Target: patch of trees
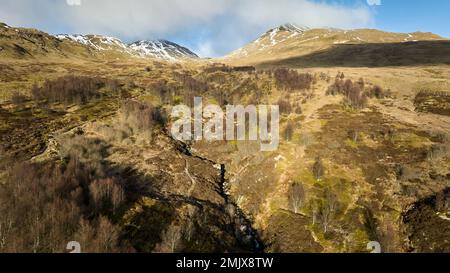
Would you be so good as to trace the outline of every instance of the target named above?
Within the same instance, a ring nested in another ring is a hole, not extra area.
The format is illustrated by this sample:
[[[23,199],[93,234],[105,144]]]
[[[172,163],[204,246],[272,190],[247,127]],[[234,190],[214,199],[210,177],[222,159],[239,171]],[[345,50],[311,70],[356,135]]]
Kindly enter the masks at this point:
[[[206,92],[211,89],[208,83],[201,80],[199,80],[195,78],[189,74],[185,73],[176,73],[175,75],[175,79],[180,85],[182,89],[191,92],[197,92],[201,93]]]
[[[365,82],[362,78],[355,82],[349,79],[345,80],[345,75],[342,73],[338,73],[333,84],[328,87],[327,91],[327,95],[343,95],[345,98],[345,104],[353,108],[357,109],[361,109],[366,107],[368,102],[368,98],[373,98],[382,99],[390,96],[390,91],[384,89],[377,85],[373,86],[367,86]]]
[[[273,73],[277,87],[280,89],[288,91],[305,90],[309,90],[313,84],[314,80],[314,75],[307,73],[299,73],[295,70],[284,68],[278,68]]]
[[[137,131],[151,130],[153,127],[157,126],[164,127],[167,122],[167,116],[164,110],[160,107],[155,107],[152,105],[139,102],[140,101],[129,100],[123,104],[120,110],[120,115],[121,119],[125,122],[132,128]]]
[[[256,72],[256,68],[253,66],[238,66],[236,67],[232,67],[232,71],[235,72]]]
[[[0,185],[0,252],[37,253],[57,253],[66,252],[67,243],[74,240],[80,242],[82,252],[125,252],[133,250],[125,241],[120,240],[121,231],[112,219],[116,216],[125,201],[125,189],[118,179],[101,175],[102,171],[96,169],[72,156],[62,167],[55,163],[23,163],[10,166],[5,183]]]
[[[33,98],[38,101],[45,100],[50,103],[62,103],[66,105],[74,104],[78,104],[82,105],[87,103],[93,99],[100,97],[99,89],[106,87],[115,92],[119,90],[119,83],[114,80],[109,81],[101,78],[84,76],[74,76],[70,75],[61,77],[54,80],[46,80],[42,86],[34,85],[32,88],[31,93]]]
[[[203,94],[212,90],[212,88],[208,82],[203,80],[194,78],[193,76],[187,73],[174,73],[174,81],[161,80],[151,84],[150,88],[160,96],[162,103],[166,104],[170,104],[174,103],[177,104],[183,102],[184,104],[192,106],[194,97],[196,96],[200,96]]]
[[[173,96],[174,95],[175,87],[170,85],[166,80],[160,80],[156,82],[155,82],[150,85],[150,89],[154,90],[160,98],[162,103],[167,104],[165,103],[170,103]]]
[[[361,109],[366,107],[368,102],[368,97],[364,90],[364,85],[359,81],[355,83],[349,79],[345,80],[341,79],[341,77],[337,77],[334,83],[329,87],[327,91],[327,95],[336,95],[340,94],[345,96],[345,104],[349,106],[357,109]]]
[[[232,71],[231,67],[224,64],[220,64],[216,63],[211,65],[210,65],[203,70],[205,71],[203,72],[208,73],[225,72],[228,73]]]
[[[223,64],[217,64],[217,63],[206,67],[204,70],[205,73],[210,73],[223,72],[227,73],[234,72],[256,72],[256,68],[253,66],[238,66],[234,67]]]

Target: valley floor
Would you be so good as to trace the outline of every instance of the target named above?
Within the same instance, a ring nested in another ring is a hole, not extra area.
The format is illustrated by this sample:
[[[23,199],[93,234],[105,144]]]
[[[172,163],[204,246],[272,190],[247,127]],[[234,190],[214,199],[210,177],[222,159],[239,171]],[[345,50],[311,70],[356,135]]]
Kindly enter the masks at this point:
[[[79,180],[80,172],[66,181],[78,181],[86,199],[82,202],[71,199],[81,214],[72,222],[74,232],[61,234],[57,245],[36,247],[37,251],[63,252],[64,240],[90,240],[79,227],[78,221],[88,221],[96,233],[104,216],[117,233],[117,244],[101,249],[92,247],[91,251],[186,252],[264,251],[271,252],[367,252],[367,242],[379,241],[386,252],[450,252],[449,192],[450,184],[450,67],[445,65],[368,68],[335,67],[297,69],[298,73],[308,73],[314,76],[314,83],[308,89],[287,91],[277,86],[273,73],[221,72],[206,72],[207,61],[174,64],[149,61],[62,62],[56,61],[0,61],[0,130],[2,167],[1,184],[6,185],[18,177],[16,164],[22,162],[38,165],[54,164],[64,170],[74,161],[91,171],[85,180]],[[282,141],[278,150],[273,152],[259,152],[259,142],[207,142],[179,143],[170,137],[167,130],[171,120],[163,115],[172,105],[192,99],[194,93],[216,104],[225,101],[246,104],[256,101],[274,104],[287,101],[289,109],[282,112],[281,127]],[[84,104],[55,102],[46,104],[35,99],[31,91],[35,84],[41,86],[45,80],[56,80],[67,75],[102,78],[105,82],[94,97]],[[339,72],[344,74],[343,79],[356,82],[363,77],[366,90],[379,85],[389,95],[368,99],[368,104],[358,110],[347,106],[343,94],[326,94]],[[109,179],[121,187],[122,201],[112,211],[94,202],[98,194],[93,188],[92,181],[104,181]],[[23,240],[18,240],[30,227],[25,226],[9,233],[0,233],[5,241],[14,242],[15,250],[27,252],[39,235],[47,238],[49,226]],[[27,216],[31,218],[53,212],[46,203],[41,209]],[[118,82],[114,89],[106,79]],[[294,198],[300,198],[300,204],[293,206]],[[12,250],[0,245],[0,252]],[[151,120],[141,120],[144,115],[152,116]],[[8,219],[16,219],[13,210]],[[66,193],[61,193],[62,199],[68,198]],[[23,98],[17,99],[17,90]],[[63,170],[62,177],[70,175]],[[301,184],[301,193],[295,189]]]

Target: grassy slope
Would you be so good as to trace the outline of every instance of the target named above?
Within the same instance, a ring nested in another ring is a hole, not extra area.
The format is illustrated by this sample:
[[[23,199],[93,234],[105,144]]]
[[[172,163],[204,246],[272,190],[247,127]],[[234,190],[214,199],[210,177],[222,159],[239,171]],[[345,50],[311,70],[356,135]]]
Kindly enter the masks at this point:
[[[397,33],[389,33],[376,30],[364,29],[347,31],[331,29],[313,29],[300,34],[280,30],[276,35],[271,37],[270,33],[266,33],[259,39],[225,57],[223,61],[231,64],[248,65],[274,66],[311,67],[319,66],[332,67],[341,65],[354,67],[363,66],[382,66],[391,65],[444,63],[450,61],[444,58],[449,48],[448,40],[431,33],[413,33],[409,34]],[[429,58],[439,56],[441,58]]]

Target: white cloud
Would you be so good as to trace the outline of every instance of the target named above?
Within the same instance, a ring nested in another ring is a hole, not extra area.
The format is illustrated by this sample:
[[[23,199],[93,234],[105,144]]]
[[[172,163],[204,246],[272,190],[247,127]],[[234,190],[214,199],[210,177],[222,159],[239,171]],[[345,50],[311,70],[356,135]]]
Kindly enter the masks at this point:
[[[212,56],[215,54],[214,49],[214,47],[211,41],[205,41],[207,42],[203,42],[195,46],[196,50],[195,51],[199,56],[203,57],[207,57]]]
[[[382,4],[381,0],[367,0],[368,5],[373,6],[380,6]]]
[[[203,41],[205,44],[193,43],[198,47],[193,49],[205,54],[217,55],[226,53],[244,44],[266,30],[277,25],[289,22],[315,27],[324,26],[346,28],[367,27],[373,25],[373,15],[368,7],[358,6],[351,7],[308,0],[208,0],[87,0],[1,0],[0,20],[13,25],[22,26],[37,27],[49,32],[61,32],[92,33],[118,36],[125,40],[163,38],[174,39],[178,41]]]
[[[66,0],[66,3],[70,6],[80,6],[82,2],[80,1],[82,0]]]

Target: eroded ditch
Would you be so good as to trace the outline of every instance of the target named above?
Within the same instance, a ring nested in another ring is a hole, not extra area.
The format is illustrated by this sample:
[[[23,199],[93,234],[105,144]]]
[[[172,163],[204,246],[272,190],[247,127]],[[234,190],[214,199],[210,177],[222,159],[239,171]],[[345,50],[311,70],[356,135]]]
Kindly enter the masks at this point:
[[[194,153],[189,145],[183,142],[176,140],[172,138],[172,139],[176,144],[177,149],[182,153],[188,156],[196,158],[209,163],[218,168],[220,168],[219,187],[218,192],[225,202],[225,205],[223,209],[225,214],[225,206],[232,206],[236,217],[239,224],[236,231],[237,237],[243,245],[250,245],[250,251],[258,253],[264,252],[264,245],[257,232],[253,227],[252,223],[246,215],[232,199],[228,193],[228,182],[226,178],[227,172],[225,164],[219,163],[212,160],[208,158],[198,155]]]

